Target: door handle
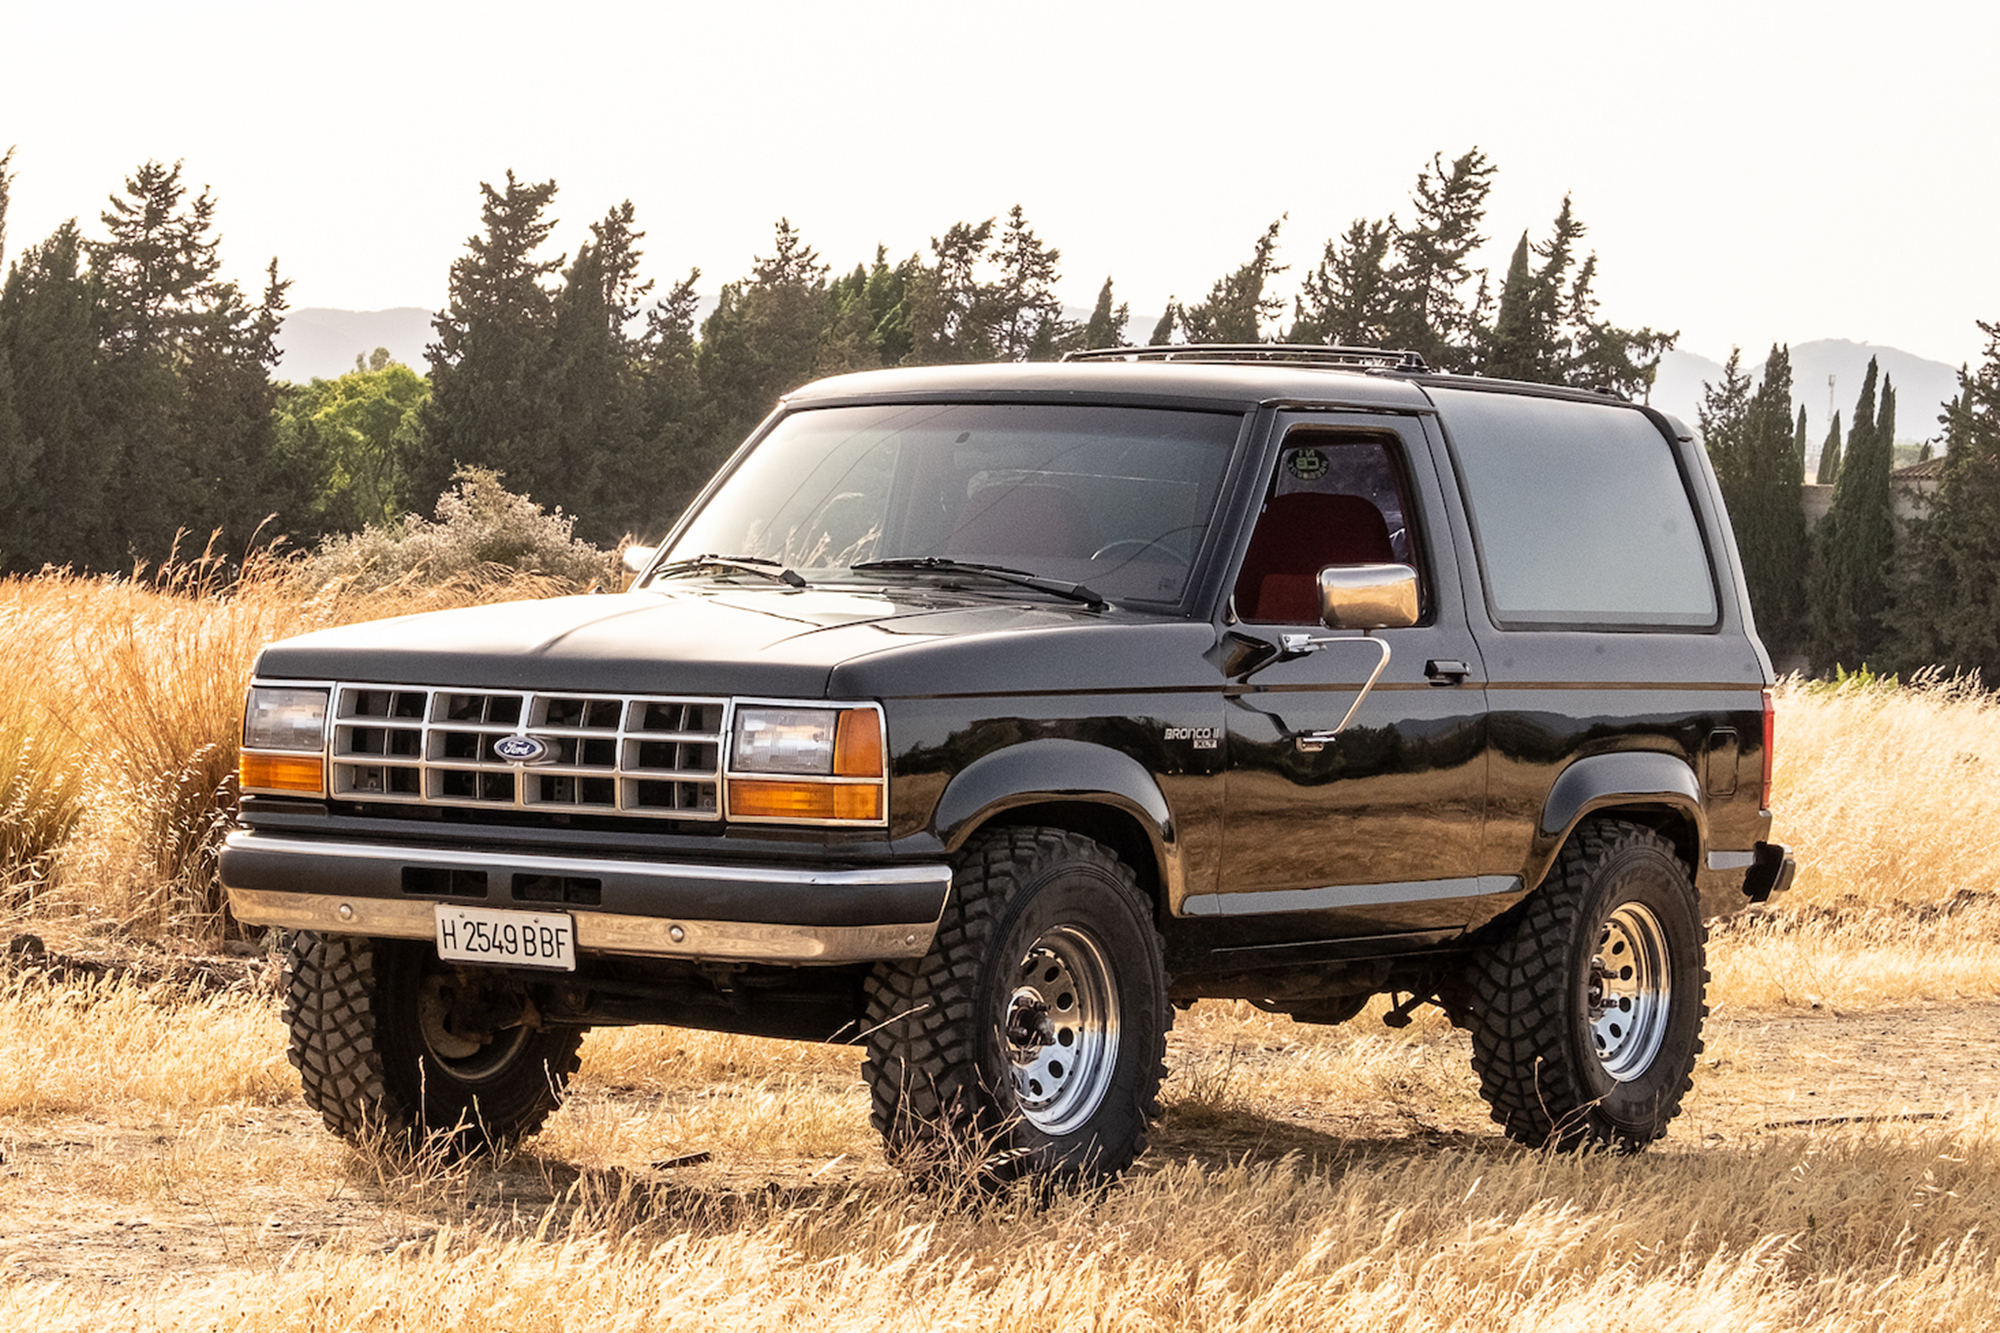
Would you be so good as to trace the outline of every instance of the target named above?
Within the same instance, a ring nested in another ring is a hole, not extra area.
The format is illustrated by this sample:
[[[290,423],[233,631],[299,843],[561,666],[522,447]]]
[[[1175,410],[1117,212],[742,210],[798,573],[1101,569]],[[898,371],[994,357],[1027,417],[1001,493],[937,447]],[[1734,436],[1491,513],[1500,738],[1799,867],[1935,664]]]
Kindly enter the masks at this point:
[[[1461,660],[1439,659],[1431,659],[1426,662],[1425,673],[1433,685],[1454,685],[1462,683],[1471,672],[1467,663]]]

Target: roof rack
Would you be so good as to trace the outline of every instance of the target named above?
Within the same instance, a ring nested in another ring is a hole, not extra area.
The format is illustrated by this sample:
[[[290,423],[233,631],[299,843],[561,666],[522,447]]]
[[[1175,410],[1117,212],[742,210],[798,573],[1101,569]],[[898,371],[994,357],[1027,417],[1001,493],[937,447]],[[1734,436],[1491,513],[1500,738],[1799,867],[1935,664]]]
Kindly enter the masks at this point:
[[[1198,344],[1131,346],[1074,351],[1064,354],[1063,361],[1104,360],[1141,361],[1170,361],[1245,364],[1266,363],[1314,365],[1415,374],[1428,373],[1429,367],[1421,355],[1413,351],[1329,345],[1252,343],[1248,344]]]

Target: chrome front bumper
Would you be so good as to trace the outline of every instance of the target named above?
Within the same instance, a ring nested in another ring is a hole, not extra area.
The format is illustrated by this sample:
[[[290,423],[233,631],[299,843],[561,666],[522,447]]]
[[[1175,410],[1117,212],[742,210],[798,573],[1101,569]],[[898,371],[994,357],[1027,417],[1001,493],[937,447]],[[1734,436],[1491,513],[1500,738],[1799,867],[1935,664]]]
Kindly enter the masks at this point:
[[[234,915],[247,924],[371,936],[433,939],[437,903],[569,914],[579,951],[680,959],[789,964],[835,964],[921,956],[930,948],[951,882],[948,865],[918,865],[839,870],[644,861],[385,845],[238,832],[226,839],[220,872]],[[520,893],[523,885],[588,885],[599,900],[589,905]],[[432,882],[441,871],[460,884],[478,882],[480,893],[438,894],[410,888]]]

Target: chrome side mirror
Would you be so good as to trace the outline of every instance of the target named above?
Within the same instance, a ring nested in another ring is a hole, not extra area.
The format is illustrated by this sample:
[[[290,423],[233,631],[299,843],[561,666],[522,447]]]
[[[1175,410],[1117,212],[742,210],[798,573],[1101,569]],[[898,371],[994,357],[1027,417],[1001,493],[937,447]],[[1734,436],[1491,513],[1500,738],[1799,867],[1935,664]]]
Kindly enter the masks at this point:
[[[1372,629],[1409,627],[1419,620],[1420,608],[1416,570],[1407,565],[1390,563],[1329,566],[1318,571],[1320,621],[1332,629]]]
[[[632,544],[625,547],[621,557],[624,568],[632,574],[642,573],[658,553],[658,546]]]

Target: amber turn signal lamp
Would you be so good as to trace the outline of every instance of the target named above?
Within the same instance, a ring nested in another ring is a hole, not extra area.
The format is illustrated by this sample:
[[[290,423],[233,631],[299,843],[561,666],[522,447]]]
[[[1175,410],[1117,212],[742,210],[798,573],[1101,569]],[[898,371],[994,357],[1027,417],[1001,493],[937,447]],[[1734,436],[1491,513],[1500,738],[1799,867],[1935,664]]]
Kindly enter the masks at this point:
[[[239,781],[242,789],[248,791],[279,791],[318,796],[324,792],[323,760],[319,755],[275,755],[243,752],[239,759]]]
[[[731,817],[803,820],[841,820],[874,821],[881,819],[881,788],[871,785],[839,785],[823,783],[730,779],[728,793]]]
[[[884,771],[883,740],[879,715],[870,709],[849,709],[841,712],[837,720],[833,769],[835,776],[880,778]]]

